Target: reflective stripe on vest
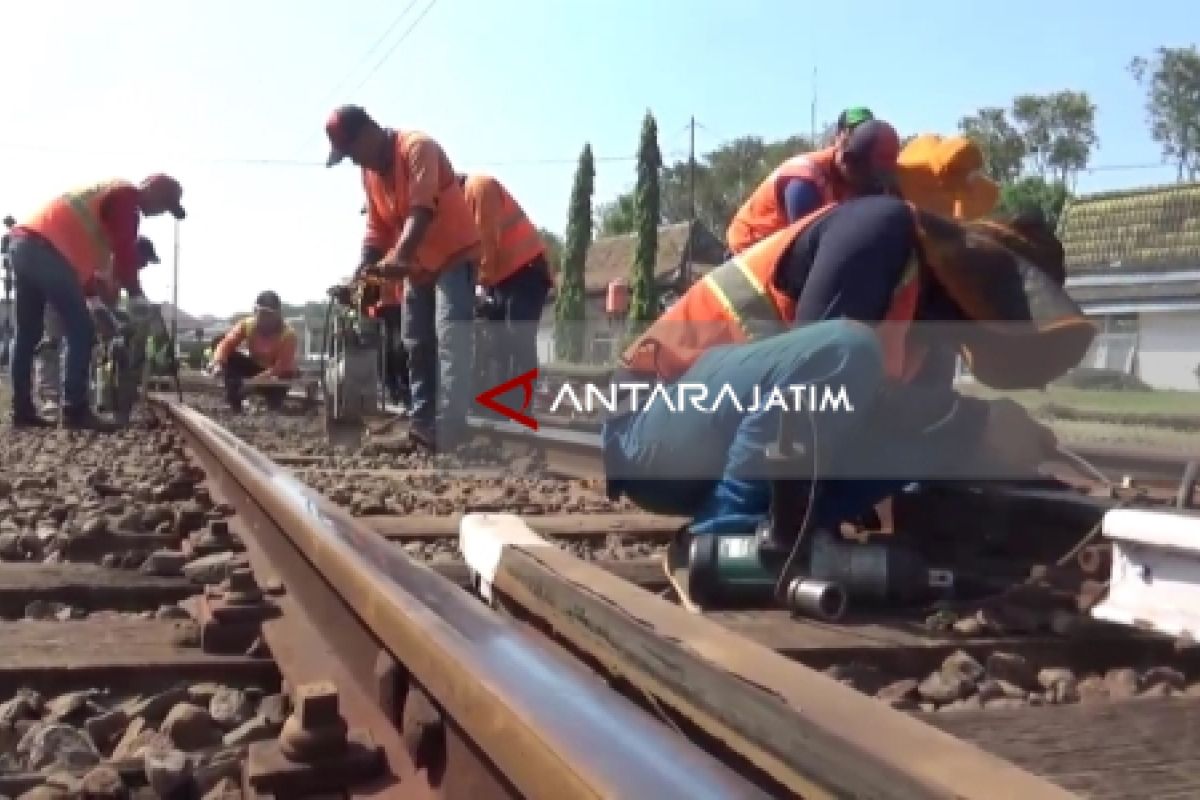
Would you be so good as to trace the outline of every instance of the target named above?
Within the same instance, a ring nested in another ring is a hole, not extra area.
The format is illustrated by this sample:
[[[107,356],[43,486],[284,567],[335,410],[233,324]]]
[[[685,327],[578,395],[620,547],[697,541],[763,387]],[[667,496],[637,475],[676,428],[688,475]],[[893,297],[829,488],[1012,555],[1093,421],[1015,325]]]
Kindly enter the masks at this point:
[[[703,281],[733,320],[737,322],[743,333],[750,340],[759,339],[782,333],[786,328],[765,288],[740,256],[736,256],[708,274]]]
[[[787,327],[763,285],[740,257],[735,257],[708,274],[703,281],[749,341],[770,337],[786,331]],[[911,320],[917,297],[918,259],[915,251],[909,258],[900,281],[893,293],[885,323]],[[906,336],[888,335],[890,326],[881,338],[884,349],[885,364],[903,364]],[[892,367],[899,373],[907,373],[907,370]],[[905,377],[898,373],[895,377]]]
[[[62,198],[75,213],[77,219],[93,245],[100,266],[97,270],[106,281],[111,281],[113,268],[111,247],[105,234],[100,220],[92,209],[93,201],[114,187],[113,182],[106,182],[80,191],[66,193]]]
[[[47,240],[72,267],[83,284],[87,286],[94,278],[106,286],[97,287],[113,290],[113,255],[110,242],[101,222],[100,208],[106,196],[115,189],[133,185],[121,180],[109,180],[66,192],[52,200],[24,225]]]
[[[277,357],[281,344],[296,334],[288,325],[283,327],[278,337],[271,339],[255,339],[256,327],[256,318],[252,316],[243,320],[241,324],[247,343],[247,351],[254,360],[262,359],[266,361],[272,361]],[[256,349],[255,344],[261,345]]]

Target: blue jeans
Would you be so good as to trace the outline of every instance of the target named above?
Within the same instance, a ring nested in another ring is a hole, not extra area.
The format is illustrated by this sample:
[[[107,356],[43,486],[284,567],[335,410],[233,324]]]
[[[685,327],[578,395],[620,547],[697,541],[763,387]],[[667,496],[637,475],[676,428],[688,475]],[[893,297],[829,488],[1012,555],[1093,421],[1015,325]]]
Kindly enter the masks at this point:
[[[408,286],[405,297],[402,339],[409,356],[409,371],[413,402],[412,413],[414,426],[429,431],[437,429],[439,440],[452,441],[465,432],[467,413],[474,397],[470,383],[473,360],[475,265],[471,262],[464,262],[443,272],[433,286]]]
[[[956,458],[955,443],[890,429],[885,414],[877,414],[876,400],[885,381],[879,341],[871,329],[853,322],[831,321],[795,328],[783,334],[748,344],[720,346],[705,353],[678,382],[730,388],[742,399],[741,408],[730,403],[718,404],[712,414],[687,407],[672,409],[663,404],[646,404],[641,410],[606,421],[602,435],[606,470],[612,492],[626,495],[637,505],[658,513],[693,517],[693,533],[750,533],[768,512],[770,495],[765,451],[778,437],[780,407],[748,411],[756,388],[765,398],[773,388],[799,385],[844,387],[853,411],[821,412],[801,415],[796,437],[811,454],[815,435],[818,479],[824,473],[835,477],[821,481],[823,498],[817,507],[817,523],[827,525],[855,517],[913,480],[909,477]]]
[[[48,304],[58,314],[67,346],[63,393],[65,410],[81,410],[88,407],[88,371],[94,338],[94,325],[78,278],[72,266],[49,244],[33,237],[14,237],[9,248],[15,284],[16,330],[12,359],[13,404],[16,411],[24,413],[33,411],[32,392],[32,371],[35,350],[44,333],[45,310]]]
[[[500,382],[516,377],[538,367],[537,338],[538,327],[551,284],[550,269],[544,256],[540,256],[532,262],[492,288],[493,293],[499,302],[504,316],[503,321],[489,323],[498,335],[492,338],[494,350],[493,358],[500,362]],[[496,399],[511,407],[520,408],[523,402],[523,388],[518,387]]]

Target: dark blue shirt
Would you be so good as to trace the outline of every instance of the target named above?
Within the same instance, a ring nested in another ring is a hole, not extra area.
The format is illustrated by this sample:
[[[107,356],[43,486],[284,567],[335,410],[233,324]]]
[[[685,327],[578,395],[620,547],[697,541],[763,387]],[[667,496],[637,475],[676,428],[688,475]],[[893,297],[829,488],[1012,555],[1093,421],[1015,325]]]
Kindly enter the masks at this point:
[[[776,286],[797,301],[796,324],[846,318],[877,326],[887,315],[893,294],[919,241],[911,210],[901,199],[887,196],[870,196],[847,201],[827,213],[799,235],[784,257],[775,276]],[[913,384],[895,388],[888,393],[888,411],[900,426],[918,430],[936,429],[939,435],[967,436],[981,427],[987,404],[972,398],[961,397],[952,389],[953,363],[957,343],[934,344]],[[963,320],[953,303],[933,285],[922,285],[917,320],[947,322]]]
[[[814,212],[825,205],[823,196],[819,187],[811,181],[800,178],[787,179],[783,186],[781,193],[786,214],[789,224]]]

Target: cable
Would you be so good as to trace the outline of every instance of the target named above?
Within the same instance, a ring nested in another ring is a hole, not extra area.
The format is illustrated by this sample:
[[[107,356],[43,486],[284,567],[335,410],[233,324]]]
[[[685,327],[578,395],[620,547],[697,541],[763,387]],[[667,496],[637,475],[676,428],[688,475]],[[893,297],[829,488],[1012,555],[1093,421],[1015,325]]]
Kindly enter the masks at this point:
[[[356,91],[366,84],[373,75],[377,72],[421,21],[436,4],[438,0],[431,0],[430,2],[420,14],[392,46],[368,73],[350,92]]]
[[[368,57],[375,52],[378,48],[400,24],[408,13],[416,4],[417,0],[410,0],[383,32],[371,45],[365,52],[359,62],[341,78],[321,103],[320,107],[325,107],[334,101],[341,92],[343,86],[358,69],[366,63]],[[319,134],[315,130],[297,151],[302,152],[315,139],[319,138]]]
[[[358,68],[365,64],[367,59],[392,33],[408,13],[416,4],[417,0],[410,0],[384,31],[364,53],[363,56],[353,69],[349,70],[327,95],[321,106],[325,105],[333,100],[340,91],[343,85]]]

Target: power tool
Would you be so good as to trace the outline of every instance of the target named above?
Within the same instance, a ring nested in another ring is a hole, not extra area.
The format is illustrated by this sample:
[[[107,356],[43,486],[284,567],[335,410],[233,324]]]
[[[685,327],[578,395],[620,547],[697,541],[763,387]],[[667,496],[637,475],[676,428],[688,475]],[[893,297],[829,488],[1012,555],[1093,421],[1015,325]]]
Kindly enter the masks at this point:
[[[382,339],[380,327],[366,312],[381,297],[379,281],[371,276],[346,285],[330,288],[325,327],[324,362],[322,371],[326,432],[331,443],[340,446],[357,446],[366,430],[366,418],[381,411],[379,361]]]
[[[770,471],[770,511],[754,534],[693,536],[690,544],[687,592],[693,602],[706,607],[769,603],[773,599],[795,612],[831,621],[844,616],[850,602],[890,604],[913,602],[931,591],[953,587],[954,575],[946,570],[931,569],[917,551],[896,541],[856,543],[819,525],[821,505],[829,486],[818,479],[814,447],[807,449],[796,446],[797,413],[782,413],[778,440],[767,448],[766,458]],[[797,477],[806,461],[811,467],[806,478]]]

